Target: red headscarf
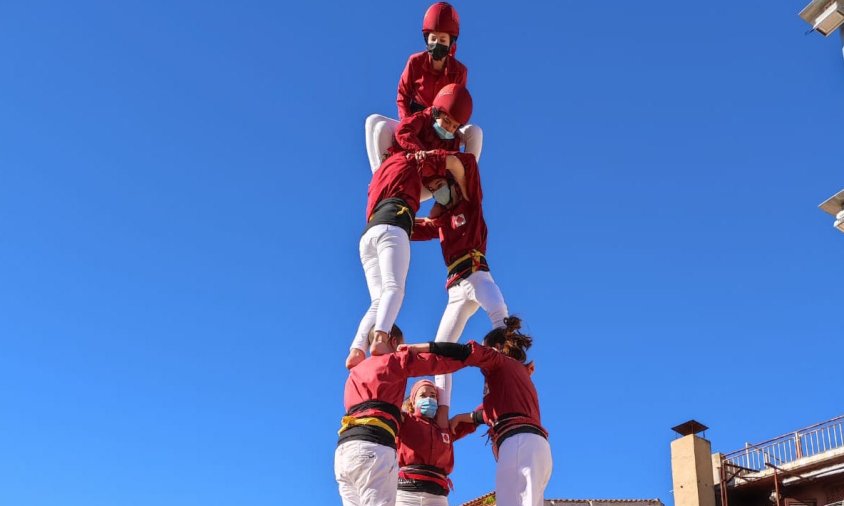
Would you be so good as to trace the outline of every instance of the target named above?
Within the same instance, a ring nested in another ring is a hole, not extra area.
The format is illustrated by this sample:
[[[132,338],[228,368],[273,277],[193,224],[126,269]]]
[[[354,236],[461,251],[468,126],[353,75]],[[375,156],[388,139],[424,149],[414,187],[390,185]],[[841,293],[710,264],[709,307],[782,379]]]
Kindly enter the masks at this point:
[[[436,389],[436,385],[432,381],[425,379],[417,381],[412,387],[411,392],[409,397],[410,403],[414,408],[414,415],[419,416],[419,412],[415,410],[415,399],[417,394],[421,388],[428,386]]]

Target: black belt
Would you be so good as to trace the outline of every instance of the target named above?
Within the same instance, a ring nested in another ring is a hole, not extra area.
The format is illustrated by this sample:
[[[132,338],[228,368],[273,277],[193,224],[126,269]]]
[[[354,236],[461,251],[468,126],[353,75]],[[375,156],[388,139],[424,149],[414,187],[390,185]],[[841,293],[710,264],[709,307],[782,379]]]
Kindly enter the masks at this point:
[[[507,413],[500,416],[495,422],[493,426],[493,431],[502,429],[504,433],[498,434],[494,442],[496,453],[504,441],[509,438],[518,434],[529,433],[539,435],[547,440],[548,436],[547,432],[540,426],[530,423],[520,423],[509,429],[506,425],[508,421],[518,418],[528,418],[527,415],[519,413]]]
[[[420,464],[413,464],[400,468],[399,473],[398,489],[407,492],[423,492],[435,495],[448,496],[451,482],[444,470],[435,466]],[[419,479],[409,477],[408,475],[420,475]],[[427,480],[421,477],[431,477],[434,480]]]
[[[401,420],[401,412],[399,408],[392,404],[384,401],[374,400],[368,400],[352,406],[347,412],[346,417],[367,410],[378,410],[390,415],[392,419],[386,417],[373,414],[372,416],[382,421],[393,430],[392,434],[383,428],[372,425],[354,426],[342,431],[338,438],[338,446],[348,441],[357,440],[362,440],[371,442],[396,449],[395,434],[399,433],[397,421]]]
[[[415,217],[415,213],[410,207],[407,202],[400,198],[387,198],[378,202],[369,217],[368,222],[364,230],[364,234],[371,228],[376,225],[385,224],[397,226],[403,229],[410,237],[414,223]]]
[[[460,281],[467,278],[473,273],[479,271],[490,271],[489,266],[485,255],[474,250],[460,258],[448,266],[448,272],[446,286],[448,288],[452,287]]]

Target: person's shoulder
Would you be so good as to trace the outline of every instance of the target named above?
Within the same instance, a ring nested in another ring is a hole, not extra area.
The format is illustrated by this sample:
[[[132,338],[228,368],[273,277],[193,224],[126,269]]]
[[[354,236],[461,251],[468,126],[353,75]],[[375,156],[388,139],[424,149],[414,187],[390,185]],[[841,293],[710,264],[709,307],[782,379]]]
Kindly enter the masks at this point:
[[[451,61],[449,63],[449,71],[455,73],[466,73],[468,69],[466,65],[464,64],[455,57],[451,57]]]
[[[396,351],[382,356],[386,358],[388,363],[393,364],[402,364],[413,358],[413,354],[406,350]]]
[[[408,58],[408,64],[414,66],[423,64],[425,62],[428,55],[427,51],[422,51],[420,52],[411,54]]]
[[[420,118],[429,119],[433,119],[433,112],[431,106],[425,109],[414,113],[403,118],[400,123],[411,123],[418,120]]]

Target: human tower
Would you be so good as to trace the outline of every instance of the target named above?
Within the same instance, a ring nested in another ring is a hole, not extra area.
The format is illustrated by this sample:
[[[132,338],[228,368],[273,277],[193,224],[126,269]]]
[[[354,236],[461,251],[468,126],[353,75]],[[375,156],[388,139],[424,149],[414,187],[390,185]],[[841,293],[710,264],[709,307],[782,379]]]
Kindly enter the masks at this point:
[[[495,487],[497,506],[540,506],[553,467],[547,432],[542,426],[536,390],[530,378],[534,365],[525,356],[533,338],[520,332],[520,318],[510,316],[502,295],[491,274],[486,257],[487,228],[483,217],[481,180],[478,166],[482,145],[482,129],[469,123],[473,109],[472,98],[466,86],[467,68],[455,58],[460,19],[452,5],[441,1],[429,7],[423,18],[422,33],[428,50],[411,55],[399,82],[397,98],[399,121],[375,114],[366,120],[366,145],[373,176],[368,190],[365,227],[358,248],[372,302],[357,328],[346,362],[349,374],[344,393],[345,414],[341,423],[335,458],[335,475],[344,506],[406,505],[447,506],[454,464],[453,441],[474,432],[479,424],[487,425],[496,464]],[[448,302],[433,343],[405,344],[402,333],[395,323],[403,298],[410,257],[410,240],[439,239],[447,270]],[[479,367],[486,380],[482,404],[474,411],[449,417],[451,374],[466,366]],[[493,329],[479,342],[458,343],[466,322],[480,306],[488,313]],[[421,201],[431,196],[436,200],[427,218],[416,217]],[[408,377],[434,375],[436,381],[418,380],[405,400]]]

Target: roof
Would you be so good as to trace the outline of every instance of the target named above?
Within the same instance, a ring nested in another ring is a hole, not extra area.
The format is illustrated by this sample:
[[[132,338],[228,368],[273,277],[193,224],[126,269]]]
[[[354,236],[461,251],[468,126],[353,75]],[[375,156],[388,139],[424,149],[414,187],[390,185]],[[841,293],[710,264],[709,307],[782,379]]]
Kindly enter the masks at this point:
[[[664,506],[662,502],[658,499],[545,499],[545,506],[610,506],[614,505],[637,506]],[[494,491],[462,504],[461,506],[495,506]]]
[[[701,423],[695,420],[690,420],[671,428],[672,430],[681,435],[684,436],[690,435],[705,431],[709,428]]]

